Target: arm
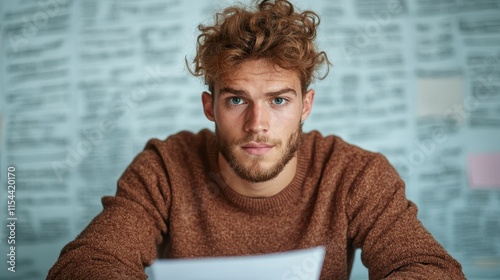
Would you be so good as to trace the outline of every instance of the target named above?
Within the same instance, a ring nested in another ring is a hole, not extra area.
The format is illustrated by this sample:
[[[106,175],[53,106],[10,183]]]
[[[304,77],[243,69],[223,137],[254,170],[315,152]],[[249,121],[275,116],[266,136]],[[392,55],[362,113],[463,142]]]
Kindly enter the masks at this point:
[[[57,261],[49,272],[47,279],[146,279],[144,267],[151,264],[156,257],[156,246],[161,240],[161,235],[167,231],[166,223],[170,201],[167,173],[157,152],[149,144],[145,150],[137,156],[119,180],[116,196],[103,198],[102,201],[104,209],[87,227],[76,239],[64,247]]]
[[[370,279],[465,279],[459,263],[451,257],[423,226],[417,217],[417,207],[410,201],[406,200],[404,184],[396,172],[383,156],[377,155],[370,161],[360,173],[358,178],[351,188],[349,195],[350,206],[347,213],[350,218],[349,235],[355,247],[362,249],[362,261],[369,271]]]

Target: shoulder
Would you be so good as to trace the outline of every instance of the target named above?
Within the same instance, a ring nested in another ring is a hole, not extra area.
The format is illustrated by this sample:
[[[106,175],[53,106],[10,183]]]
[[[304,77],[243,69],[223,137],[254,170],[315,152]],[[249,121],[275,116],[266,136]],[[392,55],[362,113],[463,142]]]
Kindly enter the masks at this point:
[[[306,158],[309,166],[309,173],[316,172],[321,173],[323,177],[331,179],[334,182],[342,182],[346,185],[355,185],[362,182],[377,180],[391,182],[399,180],[400,178],[397,172],[386,158],[386,157],[379,153],[367,150],[347,142],[337,136],[333,135],[324,136],[315,130],[304,134],[301,150],[302,156]]]
[[[166,138],[167,139],[162,140],[155,138],[149,140],[145,146],[144,151],[151,150],[161,155],[167,155],[167,154],[171,157],[177,155],[184,155],[192,153],[198,153],[200,149],[204,150],[208,147],[215,145],[215,136],[213,132],[207,129],[203,129],[196,133],[188,131],[181,131]]]
[[[305,153],[311,157],[311,160],[321,161],[325,163],[334,161],[337,167],[344,164],[357,166],[364,165],[373,160],[379,160],[376,158],[384,158],[381,154],[367,150],[353,144],[347,142],[338,136],[334,135],[323,135],[319,132],[314,130],[303,135],[303,146],[302,148]]]
[[[207,151],[215,146],[215,138],[214,133],[207,129],[205,129],[196,133],[187,131],[182,131],[169,136],[165,139],[151,138],[145,145],[144,149],[138,154],[134,158],[130,167],[138,166],[151,169],[164,169],[170,167],[180,166],[182,162],[185,163],[192,163],[206,157]]]

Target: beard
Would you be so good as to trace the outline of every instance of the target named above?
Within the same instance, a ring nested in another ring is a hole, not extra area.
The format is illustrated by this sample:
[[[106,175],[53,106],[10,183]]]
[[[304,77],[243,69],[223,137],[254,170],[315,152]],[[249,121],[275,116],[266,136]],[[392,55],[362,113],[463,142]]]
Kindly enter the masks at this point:
[[[283,147],[283,141],[279,139],[271,139],[266,136],[252,134],[248,134],[244,137],[242,139],[230,141],[224,138],[218,130],[217,125],[215,127],[215,134],[218,148],[224,158],[235,173],[241,178],[249,182],[258,183],[268,181],[277,177],[283,170],[290,160],[294,157],[297,150],[300,145],[302,138],[302,125],[300,122],[296,129],[289,137],[286,142],[286,146]],[[268,168],[264,168],[261,163],[264,156],[250,156],[246,159],[242,160],[238,160],[235,151],[245,144],[251,142],[272,144],[274,148],[281,148],[282,152],[272,164],[272,166]]]

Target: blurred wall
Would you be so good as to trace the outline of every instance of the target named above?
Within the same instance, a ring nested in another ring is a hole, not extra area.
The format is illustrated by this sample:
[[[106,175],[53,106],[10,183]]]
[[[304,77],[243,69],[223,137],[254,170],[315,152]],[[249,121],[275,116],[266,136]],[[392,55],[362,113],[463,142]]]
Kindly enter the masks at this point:
[[[101,209],[100,197],[114,194],[117,179],[132,159],[151,137],[163,138],[180,130],[196,131],[213,125],[203,117],[200,94],[205,89],[201,80],[190,76],[185,67],[185,58],[193,59],[198,23],[211,21],[213,12],[233,1],[156,0],[134,1],[102,0],[34,0],[0,1],[1,54],[0,63],[1,186],[0,219],[8,225],[11,218],[16,218],[16,274],[7,271],[9,227],[3,226],[0,232],[1,254],[0,279],[42,279],[57,257],[63,245],[72,240]],[[322,16],[317,42],[328,54],[334,66],[326,79],[311,85],[317,90],[313,113],[305,125],[305,131],[316,129],[325,134],[336,134],[364,148],[385,154],[407,182],[407,196],[419,206],[420,219],[448,251],[461,262],[469,279],[488,279],[500,277],[500,53],[500,0],[461,1],[397,0],[322,1],[311,3],[295,1],[301,8],[312,8]],[[16,176],[15,208],[12,216],[8,214],[8,167]],[[367,279],[366,271],[357,259],[352,279]]]

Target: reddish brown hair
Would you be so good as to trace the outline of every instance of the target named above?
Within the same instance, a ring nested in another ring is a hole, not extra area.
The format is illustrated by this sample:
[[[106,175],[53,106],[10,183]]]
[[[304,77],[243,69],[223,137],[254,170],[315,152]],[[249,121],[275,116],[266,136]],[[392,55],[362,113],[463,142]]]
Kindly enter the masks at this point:
[[[272,63],[284,69],[290,69],[297,72],[304,92],[312,81],[316,70],[326,63],[327,69],[325,75],[319,78],[324,78],[328,72],[329,61],[325,52],[318,52],[314,40],[316,36],[316,31],[320,21],[318,15],[311,11],[296,12],[294,7],[289,1],[283,0],[272,1],[264,0],[256,4],[256,10],[247,9],[244,7],[234,6],[224,9],[222,13],[216,13],[214,26],[200,25],[197,27],[201,32],[197,40],[197,53],[193,61],[194,65],[194,71],[189,69],[192,74],[203,77],[211,92],[213,92],[215,81],[225,74],[235,70],[242,62],[252,59],[267,59]]]

